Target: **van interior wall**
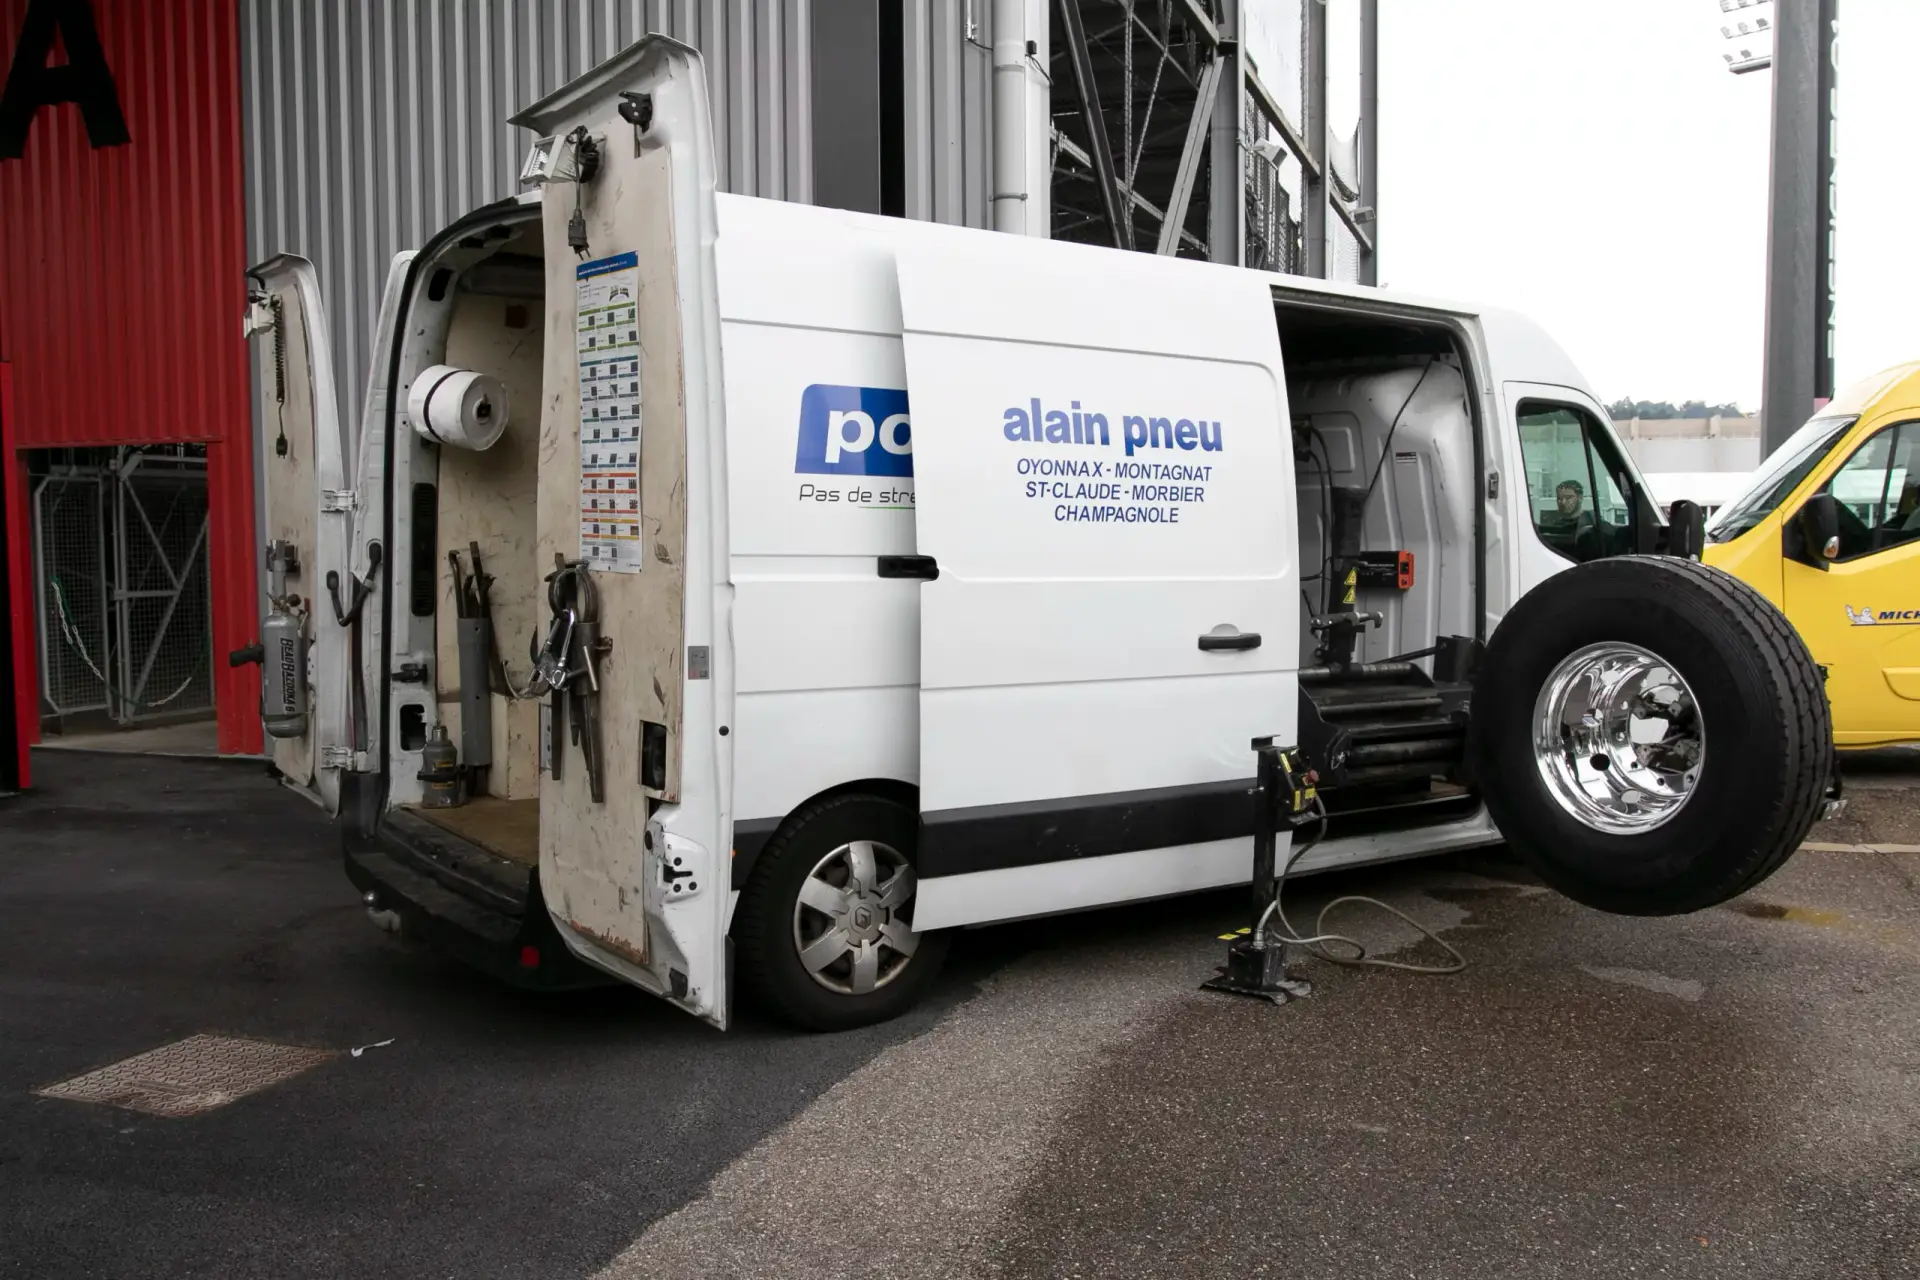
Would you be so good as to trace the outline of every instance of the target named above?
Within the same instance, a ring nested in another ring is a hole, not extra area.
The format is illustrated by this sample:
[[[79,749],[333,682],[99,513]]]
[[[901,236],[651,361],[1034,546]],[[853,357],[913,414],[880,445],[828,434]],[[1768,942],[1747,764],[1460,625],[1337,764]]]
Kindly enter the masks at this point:
[[[1355,661],[1377,661],[1430,647],[1441,634],[1472,634],[1474,547],[1472,520],[1473,436],[1462,373],[1451,355],[1392,356],[1289,367],[1289,399],[1293,420],[1302,574],[1302,662],[1309,663],[1321,640],[1310,628],[1311,617],[1346,607],[1385,615],[1380,626],[1365,631],[1354,652]],[[1363,552],[1412,552],[1414,572],[1412,588],[1359,585],[1353,605],[1345,606],[1345,574],[1334,558],[1333,521],[1342,491],[1365,495],[1359,543]]]
[[[543,361],[544,309],[540,296],[469,291],[499,285],[506,274],[481,266],[467,271],[451,315],[444,361],[453,367],[478,371],[501,380],[508,399],[508,425],[498,441],[484,452],[441,447],[438,471],[436,654],[436,697],[440,720],[457,746],[461,731],[461,681],[450,551],[459,553],[463,572],[470,572],[469,544],[478,544],[485,572],[493,578],[490,596],[496,649],[505,660],[509,682],[523,687],[528,677],[528,641],[545,618],[544,574],[536,553],[537,471]],[[486,793],[508,800],[538,798],[538,702],[512,699],[496,689],[492,695],[492,764],[486,776]]]

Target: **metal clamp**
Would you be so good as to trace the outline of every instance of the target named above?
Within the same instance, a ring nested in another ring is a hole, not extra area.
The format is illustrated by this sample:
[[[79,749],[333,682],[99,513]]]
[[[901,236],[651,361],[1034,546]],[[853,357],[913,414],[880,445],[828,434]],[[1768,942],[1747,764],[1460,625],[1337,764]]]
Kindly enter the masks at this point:
[[[545,690],[557,693],[564,689],[571,673],[568,666],[568,658],[576,616],[571,608],[554,616],[544,645],[536,647],[532,655],[535,676]]]

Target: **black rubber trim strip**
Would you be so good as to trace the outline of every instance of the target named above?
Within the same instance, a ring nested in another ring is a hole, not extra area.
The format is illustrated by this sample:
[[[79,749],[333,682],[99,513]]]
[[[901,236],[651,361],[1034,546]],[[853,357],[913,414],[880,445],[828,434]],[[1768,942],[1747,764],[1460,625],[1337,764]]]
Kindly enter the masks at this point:
[[[917,861],[920,878],[1005,869],[1249,836],[1255,828],[1254,779],[1249,779],[946,810],[922,814]]]
[[[782,817],[735,821],[733,829],[733,850],[731,862],[731,886],[735,889],[744,888],[761,852],[780,826]]]

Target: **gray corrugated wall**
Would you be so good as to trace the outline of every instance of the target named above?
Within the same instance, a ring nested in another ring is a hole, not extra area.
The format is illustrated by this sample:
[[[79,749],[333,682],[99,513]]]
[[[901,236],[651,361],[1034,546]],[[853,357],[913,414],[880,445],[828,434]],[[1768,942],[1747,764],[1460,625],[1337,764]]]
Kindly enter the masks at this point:
[[[505,124],[508,116],[653,31],[675,36],[703,51],[713,98],[718,167],[727,191],[805,201],[813,194],[810,104],[812,5],[834,0],[352,0],[239,0],[249,260],[297,252],[316,262],[329,309],[342,411],[358,415],[380,289],[390,260],[473,207],[513,194],[530,136]],[[908,215],[976,226],[988,224],[989,0],[905,0]]]
[[[978,228],[990,226],[991,50],[991,0],[902,0],[906,70],[903,78],[906,216]]]

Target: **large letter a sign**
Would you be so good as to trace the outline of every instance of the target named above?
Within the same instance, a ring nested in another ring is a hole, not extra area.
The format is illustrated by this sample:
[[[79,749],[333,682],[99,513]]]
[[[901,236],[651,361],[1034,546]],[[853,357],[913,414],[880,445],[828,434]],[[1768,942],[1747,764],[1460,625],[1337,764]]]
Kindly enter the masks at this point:
[[[126,144],[130,137],[110,69],[105,60],[89,0],[30,0],[0,101],[0,160],[17,159],[23,154],[32,122],[42,107],[62,103],[76,103],[82,114],[90,144],[95,148]],[[47,65],[55,47],[56,33],[64,45],[67,61],[61,65]]]

